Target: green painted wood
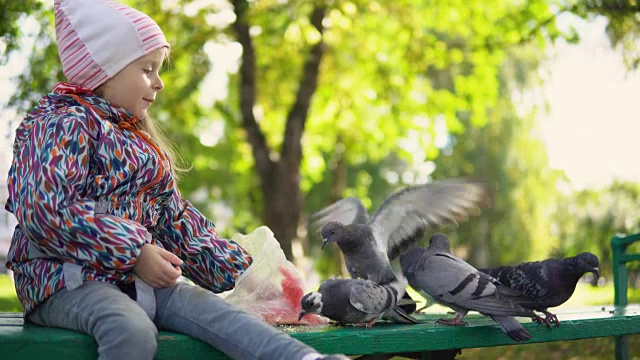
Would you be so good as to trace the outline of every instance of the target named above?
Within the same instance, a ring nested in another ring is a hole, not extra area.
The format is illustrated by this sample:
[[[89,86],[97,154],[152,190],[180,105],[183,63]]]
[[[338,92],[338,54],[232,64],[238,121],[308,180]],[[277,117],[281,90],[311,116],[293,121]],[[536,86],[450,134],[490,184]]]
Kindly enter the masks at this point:
[[[614,304],[619,306],[628,304],[628,273],[627,262],[640,260],[640,254],[627,254],[626,251],[629,245],[636,241],[640,241],[640,233],[627,236],[623,235],[615,235],[611,240],[613,267],[614,291]],[[615,360],[628,360],[629,356],[627,338],[624,336],[617,336],[615,340]]]
[[[626,254],[621,256],[621,260],[625,262],[636,261],[640,260],[640,254]]]
[[[452,316],[448,314],[429,314],[416,316],[424,323],[413,325],[405,325],[380,322],[370,328],[326,326],[280,326],[281,330],[325,353],[345,353],[349,355],[357,355],[379,353],[416,352],[461,348],[486,347],[517,344],[500,331],[498,326],[490,320],[473,313],[468,316],[468,327],[450,327],[434,324],[435,319]],[[0,353],[3,359],[19,359],[24,360],[87,359],[94,358],[96,353],[96,342],[89,336],[67,330],[44,328],[29,324],[24,324],[20,313],[0,313]],[[640,333],[640,304],[631,304],[627,306],[608,306],[557,310],[557,314],[562,323],[560,327],[549,329],[538,325],[525,318],[520,319],[534,338],[524,343],[561,341],[600,337],[621,336]],[[203,343],[188,336],[169,332],[160,332],[157,359],[168,360],[190,358],[227,359],[223,354]]]
[[[628,269],[627,268],[626,262],[623,258],[628,244],[620,241],[618,236],[614,236],[611,242],[613,266],[614,294],[614,304],[619,305],[623,305],[627,304]]]
[[[621,234],[615,235],[612,240],[612,244],[619,245],[628,245],[636,241],[640,241],[640,233],[636,234],[628,235]]]
[[[615,337],[615,359],[618,360],[626,360],[630,358],[629,356],[629,352],[628,337],[626,336],[619,336]]]

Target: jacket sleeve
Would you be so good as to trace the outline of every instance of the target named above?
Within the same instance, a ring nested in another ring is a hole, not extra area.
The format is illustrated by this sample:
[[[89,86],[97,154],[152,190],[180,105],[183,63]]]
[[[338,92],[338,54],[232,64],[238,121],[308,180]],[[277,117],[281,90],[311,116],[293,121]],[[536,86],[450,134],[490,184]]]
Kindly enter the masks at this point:
[[[217,292],[229,290],[235,286],[235,281],[251,264],[252,258],[242,247],[233,241],[219,237],[212,222],[208,219],[188,201],[181,198],[177,190],[171,199],[161,212],[158,225],[150,230],[154,238],[166,249],[173,252],[184,261],[182,266],[184,274],[201,287]]]
[[[91,150],[89,125],[82,114],[53,114],[33,122],[30,135],[21,147],[14,151],[14,160],[9,175],[9,186],[11,206],[21,227],[33,246],[45,255],[67,261],[108,271],[125,272],[131,270],[149,234],[146,229],[137,222],[105,214],[95,214],[95,202],[82,196],[87,180]]]

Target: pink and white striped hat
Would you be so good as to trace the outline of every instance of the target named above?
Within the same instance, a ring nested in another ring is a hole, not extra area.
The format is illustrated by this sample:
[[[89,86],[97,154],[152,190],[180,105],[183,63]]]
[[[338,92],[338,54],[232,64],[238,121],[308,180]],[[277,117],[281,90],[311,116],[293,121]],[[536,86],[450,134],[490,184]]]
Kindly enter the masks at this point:
[[[110,0],[54,0],[56,35],[59,55],[62,62],[63,72],[71,84],[79,85],[93,90],[115,75],[133,61],[159,48],[170,46],[159,26],[147,15],[137,10]]]

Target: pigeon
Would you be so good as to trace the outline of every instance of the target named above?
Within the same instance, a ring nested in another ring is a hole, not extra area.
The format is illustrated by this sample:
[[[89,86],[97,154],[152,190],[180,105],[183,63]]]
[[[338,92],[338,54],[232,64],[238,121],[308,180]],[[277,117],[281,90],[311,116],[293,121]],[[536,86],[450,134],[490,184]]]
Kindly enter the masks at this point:
[[[324,316],[342,325],[351,325],[370,327],[384,316],[401,323],[418,323],[416,320],[407,315],[395,305],[406,287],[406,283],[396,282],[385,285],[380,285],[370,280],[356,279],[328,279],[321,284],[317,292],[311,292],[302,297],[301,302],[302,310],[299,315],[299,321],[306,315],[312,313]]]
[[[445,234],[437,233],[431,237],[428,249],[416,247],[410,249],[400,257],[403,273],[412,287],[419,292],[428,294],[437,302],[454,309],[457,313],[454,319],[439,319],[437,323],[454,326],[463,326],[467,324],[461,320],[469,311],[476,311],[494,320],[506,334],[516,341],[529,340],[531,336],[513,316],[531,316],[533,311],[520,306],[520,302],[532,300],[526,296],[512,289],[501,284],[495,279],[479,271],[461,259],[451,254],[449,241]]]
[[[344,255],[346,268],[352,278],[360,278],[373,281],[379,284],[388,284],[398,280],[390,264],[399,254],[422,237],[425,230],[431,226],[457,223],[467,218],[470,211],[486,204],[489,197],[486,184],[475,181],[453,179],[433,182],[405,188],[393,194],[378,208],[371,219],[359,198],[351,197],[340,200],[311,216],[312,227],[320,229],[323,240],[322,247],[335,242]]]
[[[561,305],[571,297],[576,287],[578,281],[585,273],[590,272],[599,278],[599,260],[597,256],[589,252],[584,252],[575,256],[562,259],[549,259],[541,261],[529,262],[511,266],[502,266],[480,270],[495,278],[501,283],[526,295],[534,300],[530,303],[522,305],[527,308],[544,313],[545,319],[536,315],[532,318],[539,323],[544,323],[548,326],[553,323],[560,326],[557,316],[547,311],[547,308]]]

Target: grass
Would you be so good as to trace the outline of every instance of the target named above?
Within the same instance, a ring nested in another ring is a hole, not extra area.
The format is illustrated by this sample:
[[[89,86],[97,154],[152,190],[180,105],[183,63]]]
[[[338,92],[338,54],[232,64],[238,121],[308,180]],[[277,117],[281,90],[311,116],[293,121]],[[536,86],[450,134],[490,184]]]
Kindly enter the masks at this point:
[[[0,277],[0,312],[18,312],[22,311],[22,307],[19,302],[16,295],[14,285],[10,277],[6,275],[2,274]]]
[[[542,358],[550,360],[595,360],[612,358],[614,351],[614,338],[597,338],[592,339],[558,342],[482,348],[465,349],[456,359],[532,360]],[[560,307],[577,307],[593,305],[613,304],[613,286],[609,284],[605,286],[596,288],[580,283],[571,299]],[[0,275],[0,312],[13,311],[19,313],[22,309],[17,299],[12,280],[6,275]],[[629,348],[631,359],[640,360],[640,335],[629,336]],[[640,302],[640,289],[629,289],[629,302]],[[445,312],[450,309],[435,305],[426,310],[430,312]],[[421,297],[415,293],[410,293],[415,300]]]

